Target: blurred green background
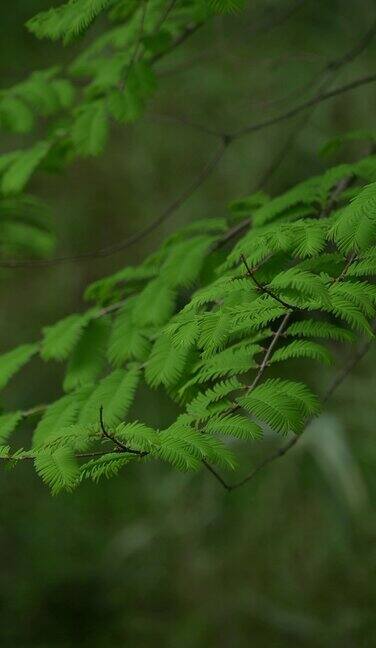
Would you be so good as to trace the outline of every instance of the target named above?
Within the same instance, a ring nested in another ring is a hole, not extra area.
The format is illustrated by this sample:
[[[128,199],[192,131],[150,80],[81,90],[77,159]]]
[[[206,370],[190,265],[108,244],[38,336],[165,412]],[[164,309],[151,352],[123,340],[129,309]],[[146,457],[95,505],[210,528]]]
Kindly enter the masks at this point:
[[[0,474],[0,645],[12,647],[108,647],[227,648],[305,646],[376,647],[376,529],[375,494],[376,444],[375,353],[369,353],[294,451],[265,470],[247,486],[228,495],[206,472],[186,476],[159,465],[131,466],[118,477],[97,487],[88,483],[71,496],[53,498],[27,465]],[[326,77],[319,76],[326,64],[354,48],[376,18],[375,0],[251,0],[240,16],[217,18],[158,65],[159,91],[146,116],[136,126],[115,129],[105,154],[100,159],[80,160],[62,176],[37,175],[31,188],[52,205],[58,240],[57,253],[70,254],[99,248],[127,237],[159,214],[193,178],[215,151],[215,139],[166,116],[177,117],[227,130],[272,116],[311,96]],[[82,292],[88,282],[143,258],[177,227],[196,218],[224,215],[229,201],[252,192],[287,141],[289,145],[266,189],[274,194],[326,167],[317,150],[329,137],[353,128],[375,128],[375,86],[368,86],[319,106],[315,111],[243,139],[230,148],[213,175],[165,225],[132,249],[107,258],[40,269],[3,271],[0,277],[0,352],[22,342],[36,339],[41,326],[82,308]],[[0,66],[1,88],[21,80],[32,70],[70,61],[80,44],[67,48],[34,39],[22,25],[29,17],[53,4],[50,0],[4,0],[0,5]],[[50,401],[58,394],[61,373],[58,365],[43,366],[37,362],[15,379],[4,396],[8,408]],[[330,78],[335,86],[375,71],[376,37],[365,52]],[[241,471],[245,473],[279,443],[273,438],[241,449]],[[169,404],[160,394],[146,395],[141,409],[157,424],[167,417]],[[330,382],[330,372],[318,370],[314,380],[321,394]],[[364,152],[364,145],[350,145],[341,159],[352,159]],[[2,135],[2,151],[29,141]],[[105,27],[99,20],[85,41]]]

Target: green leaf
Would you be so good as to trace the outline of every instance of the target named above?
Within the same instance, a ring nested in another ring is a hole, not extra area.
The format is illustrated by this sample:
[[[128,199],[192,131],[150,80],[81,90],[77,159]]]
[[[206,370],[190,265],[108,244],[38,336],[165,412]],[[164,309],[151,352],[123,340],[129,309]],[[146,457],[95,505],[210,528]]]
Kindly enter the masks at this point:
[[[356,338],[352,331],[335,325],[331,323],[322,321],[305,320],[300,322],[296,322],[289,326],[286,331],[286,335],[301,337],[318,337],[343,342],[353,342]]]
[[[329,298],[328,290],[322,278],[312,273],[297,267],[292,267],[277,274],[268,286],[271,290],[275,289],[279,290],[292,289],[303,296],[320,300],[327,303]]]
[[[55,438],[65,429],[76,424],[80,410],[83,404],[89,396],[91,389],[90,387],[85,387],[71,394],[62,397],[51,404],[47,408],[37,426],[34,432],[33,439],[33,447],[37,448],[48,443],[50,439]]]
[[[40,452],[35,459],[35,468],[37,473],[50,488],[53,495],[57,494],[64,490],[70,492],[77,486],[79,473],[79,469],[73,451],[69,448],[62,447],[51,453],[45,452]]]
[[[245,409],[257,418],[265,422],[276,431],[286,434],[291,430],[296,433],[300,432],[304,425],[306,417],[319,413],[319,407],[317,399],[308,389],[305,385],[286,380],[276,379],[269,379],[256,387],[245,395],[237,398],[237,402]]]
[[[74,348],[68,364],[67,370],[63,385],[65,391],[69,391],[95,381],[102,371],[105,361],[105,354],[109,333],[109,322],[103,319],[96,319],[90,321],[82,333]]]
[[[247,0],[208,0],[208,3],[215,13],[223,14],[230,13],[235,13],[241,11],[245,6]]]
[[[135,456],[130,454],[108,453],[100,457],[91,460],[80,466],[79,473],[79,480],[90,479],[97,484],[102,477],[108,479],[117,475],[121,469],[123,467],[131,461]]]
[[[230,331],[231,316],[229,311],[225,309],[220,309],[213,312],[207,313],[200,318],[200,335],[198,344],[202,348],[209,354],[224,347],[228,339]]]
[[[187,406],[187,411],[190,416],[197,420],[203,420],[207,419],[218,409],[211,407],[212,404],[221,401],[231,393],[244,386],[235,378],[229,378],[231,379],[216,383],[212,388],[208,389],[204,392],[199,393]],[[232,405],[225,400],[224,405],[225,409],[227,409]]]
[[[148,384],[152,387],[156,387],[162,384],[167,387],[171,387],[177,384],[183,376],[189,355],[189,350],[182,348],[176,348],[172,343],[168,336],[162,334],[155,342],[151,353],[146,365],[145,372],[145,378]]]
[[[28,29],[39,38],[48,38],[52,40],[62,39],[66,44],[86,30],[95,18],[100,13],[111,4],[112,0],[69,0],[68,2],[56,8],[52,8],[46,11],[39,13],[27,22]]]
[[[147,334],[147,329],[144,329],[134,320],[132,307],[127,303],[119,312],[114,321],[108,345],[108,360],[116,367],[120,366],[127,361],[133,359],[142,361],[146,358],[150,349],[150,343]]]
[[[156,431],[137,421],[129,423],[122,423],[116,428],[115,437],[122,441],[124,443],[130,448],[144,452],[154,452],[160,445],[160,441],[159,436]]]
[[[0,101],[0,127],[15,133],[23,134],[28,132],[32,129],[34,122],[33,113],[25,103],[15,96],[7,95]]]
[[[319,361],[327,365],[331,365],[333,361],[333,358],[327,349],[321,345],[308,340],[295,340],[290,343],[282,347],[273,353],[270,359],[270,363],[273,363],[287,360],[293,358],[306,358]]]
[[[66,359],[73,350],[79,339],[85,327],[88,323],[90,315],[86,314],[82,315],[75,314],[67,317],[53,325],[44,328],[41,349],[41,357],[45,360],[56,360],[60,361]]]
[[[166,323],[172,315],[175,305],[176,293],[165,283],[158,278],[149,282],[143,290],[138,296],[133,311],[133,320],[140,326],[160,326]]]
[[[173,246],[171,251],[168,256],[161,269],[160,275],[163,281],[173,288],[192,286],[199,276],[205,260],[206,255],[215,238],[207,236],[199,236],[179,243]]]
[[[108,107],[114,118],[121,123],[133,122],[140,117],[145,108],[147,100],[155,90],[156,86],[156,78],[154,72],[150,66],[145,62],[141,62],[134,63],[126,78],[126,84],[124,90],[115,90],[110,93],[108,100]]]
[[[26,344],[16,348],[13,350],[4,354],[0,355],[0,389],[4,388],[12,377],[38,352],[38,344]]]
[[[361,252],[371,247],[376,241],[376,182],[365,186],[356,197],[352,200],[348,206],[340,210],[330,232],[333,239],[344,253],[355,252]]]
[[[231,436],[244,441],[260,439],[263,435],[262,428],[249,418],[234,413],[226,415],[220,418],[214,418],[205,424],[205,431],[211,433]]]
[[[105,104],[103,100],[98,100],[91,103],[80,106],[72,128],[72,137],[77,153],[83,156],[95,156],[103,151],[107,139],[108,125]]]
[[[81,411],[78,423],[83,426],[93,426],[99,429],[99,413],[100,407],[103,407],[104,417],[106,424],[110,427],[119,424],[122,419],[126,416],[130,407],[133,402],[140,377],[140,371],[138,366],[134,366],[126,370],[116,370],[101,380],[98,385],[91,394]]]
[[[22,411],[17,411],[0,415],[0,444],[4,444],[8,440],[10,436],[17,426],[20,421],[23,417]]]
[[[200,466],[200,460],[197,456],[197,453],[190,448],[186,441],[167,429],[167,430],[160,432],[160,441],[159,456],[162,460],[167,462],[174,466],[176,469],[184,471],[191,470],[197,470]]]
[[[46,141],[41,141],[29,150],[18,152],[14,159],[9,165],[2,178],[1,183],[1,192],[5,195],[15,194],[21,192],[34,172],[50,150],[51,144]]]

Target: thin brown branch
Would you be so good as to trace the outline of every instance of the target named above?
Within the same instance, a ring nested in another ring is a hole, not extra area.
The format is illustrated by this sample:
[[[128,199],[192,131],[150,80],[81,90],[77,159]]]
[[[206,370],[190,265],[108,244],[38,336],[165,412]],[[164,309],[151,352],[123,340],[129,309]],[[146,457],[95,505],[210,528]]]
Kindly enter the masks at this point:
[[[104,258],[125,250],[133,245],[154,231],[163,223],[167,220],[190,198],[212,173],[225,153],[227,143],[221,142],[212,158],[204,167],[196,177],[180,195],[154,220],[147,224],[144,228],[122,241],[98,250],[71,256],[62,256],[44,260],[28,259],[24,260],[12,259],[0,261],[0,267],[16,269],[19,268],[28,268],[47,267],[61,264],[67,262],[76,262],[91,258]]]
[[[154,33],[155,35],[159,32],[171,13],[175,7],[176,3],[177,5],[177,0],[170,0],[170,2],[166,7],[161,16],[155,28]]]
[[[309,419],[300,435],[292,437],[288,442],[266,458],[259,464],[247,475],[240,481],[232,485],[227,485],[227,490],[233,490],[242,486],[250,481],[264,468],[271,463],[287,454],[298,442],[307,428],[312,419]],[[345,380],[352,371],[359,363],[368,352],[374,340],[370,340],[365,343],[338,374],[334,379],[322,399],[324,405]]]
[[[128,248],[153,231],[174,213],[206,179],[213,171],[227,146],[240,137],[260,130],[293,117],[309,108],[329,99],[376,80],[376,75],[372,75],[353,82],[329,92],[319,92],[315,97],[280,115],[265,121],[248,126],[232,134],[220,133],[202,125],[190,123],[188,125],[221,138],[221,145],[212,162],[207,164],[188,190],[179,197],[156,219],[139,232],[119,243],[91,252],[83,253],[76,255],[65,255],[46,260],[26,259],[12,259],[0,261],[0,267],[12,269],[23,268],[33,268],[53,266],[62,263],[83,261],[87,259],[106,257]],[[368,46],[376,32],[376,22],[359,43],[342,57],[326,66],[327,71],[336,70],[353,60]],[[171,47],[152,58],[154,63],[177,47],[199,29],[203,23],[197,23],[188,26],[171,45]],[[267,173],[265,182],[278,166],[283,157],[283,152],[277,161]],[[139,43],[141,42],[147,4],[146,0],[144,6]],[[242,223],[238,230],[235,229],[234,234],[229,233],[229,239],[242,231],[246,224]],[[296,3],[294,10],[304,4],[304,0]],[[167,11],[167,15],[174,5],[173,1]]]
[[[251,392],[256,386],[262,377],[265,370],[267,366],[272,353],[277,343],[284,332],[285,329],[291,316],[291,312],[288,312],[283,318],[277,330],[274,334],[257,373],[253,381],[247,390],[247,392]]]
[[[358,79],[327,92],[323,92],[319,93],[314,97],[283,113],[274,117],[254,124],[251,124],[230,134],[230,137],[235,140],[249,134],[257,132],[269,127],[290,119],[311,107],[320,104],[333,98],[344,94],[363,86],[376,82],[376,74],[372,74]]]
[[[100,420],[100,425],[103,436],[108,440],[115,444],[120,452],[124,453],[128,453],[140,456],[144,456],[148,453],[137,450],[131,449],[120,441],[115,436],[111,434],[107,431],[104,423],[103,414],[103,407],[101,404],[99,412]]]
[[[141,9],[141,15],[139,33],[132,57],[128,66],[127,67],[125,75],[120,84],[120,89],[124,90],[126,86],[129,76],[137,61],[138,56],[141,48],[143,35],[144,35],[144,29],[147,11],[148,5],[148,0],[144,0]]]
[[[103,258],[124,250],[128,248],[152,232],[173,215],[176,210],[183,205],[211,174],[222,157],[227,147],[235,140],[243,136],[263,129],[275,124],[291,118],[310,107],[356,88],[376,81],[376,74],[353,81],[353,82],[329,92],[321,94],[280,116],[250,126],[231,134],[223,134],[223,140],[212,158],[188,187],[160,216],[132,236],[120,242],[93,252],[89,252],[71,256],[56,257],[52,259],[40,260],[30,259],[26,260],[8,259],[0,262],[0,267],[13,269],[20,268],[46,267],[68,262],[76,262],[91,258]]]
[[[100,457],[109,455],[113,454],[113,450],[109,451],[98,451],[79,453],[75,454],[75,459],[80,459],[87,458],[87,459]],[[36,457],[32,454],[25,454],[24,456],[20,455],[15,457],[11,455],[7,456],[0,456],[0,462],[3,461],[34,461]]]
[[[250,386],[246,387],[247,393],[250,393],[256,386],[262,377],[268,364],[269,359],[278,341],[282,335],[291,316],[291,312],[288,312],[284,317],[280,325],[277,330],[273,335],[272,339],[265,353],[263,360],[253,381]],[[226,482],[222,476],[207,462],[203,460],[203,463],[219,483],[228,491],[230,491],[237,487],[237,485],[232,485]],[[236,402],[231,410],[233,412],[237,411],[240,407]]]
[[[228,484],[220,474],[208,463],[204,460],[201,461],[206,468],[213,476],[227,491],[231,491],[232,490],[232,486]]]
[[[280,298],[258,281],[254,275],[248,264],[244,254],[241,254],[241,259],[246,268],[247,273],[248,277],[252,280],[258,289],[262,292],[268,295],[278,302],[283,306],[291,310],[296,310],[296,307],[286,302]]]
[[[223,132],[218,131],[198,122],[195,122],[183,116],[171,115],[173,114],[157,113],[153,112],[153,113],[147,116],[152,120],[161,121],[167,121],[173,123],[179,124],[208,135],[216,137],[222,140],[224,136]]]

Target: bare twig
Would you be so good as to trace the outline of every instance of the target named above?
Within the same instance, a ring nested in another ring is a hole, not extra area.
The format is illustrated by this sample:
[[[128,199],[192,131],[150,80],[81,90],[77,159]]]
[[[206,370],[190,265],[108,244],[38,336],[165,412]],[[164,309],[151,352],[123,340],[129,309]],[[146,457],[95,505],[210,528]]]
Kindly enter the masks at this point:
[[[221,142],[213,157],[190,184],[156,219],[152,221],[141,230],[132,235],[128,238],[112,245],[93,252],[82,253],[74,256],[62,256],[44,260],[43,259],[37,260],[33,259],[23,260],[11,259],[0,262],[0,267],[7,268],[23,268],[46,267],[67,262],[81,261],[90,258],[103,258],[124,250],[135,244],[146,236],[151,233],[170,217],[188,200],[210,175],[222,157],[226,149],[226,143]]]
[[[148,0],[143,0],[141,11],[141,18],[140,23],[139,34],[130,63],[127,67],[125,75],[123,79],[120,84],[120,89],[125,89],[130,74],[137,60],[141,47],[147,11],[148,4]]]
[[[273,335],[272,340],[264,356],[263,360],[255,377],[252,383],[249,387],[247,391],[250,392],[255,388],[262,376],[267,366],[272,353],[277,343],[284,331],[286,327],[291,316],[291,312],[288,312],[283,318],[277,330]]]
[[[212,473],[219,482],[228,492],[239,488],[252,480],[260,472],[271,463],[284,456],[296,445],[313,419],[309,419],[300,434],[291,438],[287,443],[268,456],[263,460],[248,474],[241,480],[233,484],[227,484],[220,475],[216,474],[211,470]],[[323,405],[329,400],[333,394],[341,385],[352,371],[365,356],[373,344],[373,340],[366,341],[333,380],[322,399]]]
[[[376,73],[357,80],[326,93],[320,93],[313,98],[305,102],[285,113],[265,121],[254,124],[230,134],[222,134],[222,141],[213,158],[203,169],[187,189],[158,217],[144,228],[132,236],[120,242],[93,252],[89,252],[71,256],[64,256],[43,260],[28,259],[24,260],[11,259],[0,262],[0,267],[13,269],[20,268],[48,267],[62,263],[80,261],[91,258],[103,258],[124,250],[130,247],[156,229],[164,222],[181,206],[185,203],[188,199],[203,183],[211,174],[222,157],[226,149],[234,141],[244,136],[261,130],[289,119],[311,107],[341,94],[376,81]]]
[[[120,452],[134,454],[140,456],[144,456],[148,453],[137,450],[131,449],[120,441],[115,436],[111,434],[107,431],[104,423],[103,414],[103,406],[101,405],[99,410],[100,418],[100,425],[103,436],[115,444]]]
[[[290,119],[311,107],[317,105],[337,96],[341,95],[376,81],[376,74],[372,74],[358,79],[327,92],[318,93],[316,96],[281,114],[269,119],[253,124],[251,124],[230,134],[231,139],[238,139],[246,135],[260,131],[266,128]]]
[[[214,477],[227,491],[231,491],[232,490],[232,486],[226,483],[226,482],[218,472],[208,463],[204,460],[202,460],[203,465],[204,465],[207,469]]]
[[[280,298],[272,292],[257,280],[249,266],[245,257],[244,254],[241,254],[241,259],[246,268],[248,277],[251,279],[260,291],[268,295],[278,302],[283,306],[291,310],[296,310],[296,307],[286,302]]]

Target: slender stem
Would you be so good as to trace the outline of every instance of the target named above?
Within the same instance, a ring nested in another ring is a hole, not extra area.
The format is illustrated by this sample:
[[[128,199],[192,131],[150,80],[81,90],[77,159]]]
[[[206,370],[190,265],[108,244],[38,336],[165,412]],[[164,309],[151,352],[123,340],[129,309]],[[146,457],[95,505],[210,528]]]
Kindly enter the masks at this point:
[[[318,93],[316,96],[281,114],[269,119],[257,123],[251,124],[243,128],[233,132],[230,136],[235,140],[249,134],[254,133],[292,118],[311,107],[317,105],[337,96],[341,95],[366,85],[376,82],[376,74],[372,74],[355,80],[349,83],[327,92]]]
[[[134,66],[137,61],[138,55],[141,47],[147,10],[148,4],[148,0],[144,0],[141,11],[141,16],[139,34],[134,50],[130,63],[127,67],[124,79],[120,82],[120,89],[123,90],[126,86],[129,76]]]
[[[101,429],[103,436],[109,440],[114,443],[121,452],[126,453],[135,454],[141,456],[145,456],[147,453],[137,450],[130,449],[127,445],[124,444],[120,441],[113,435],[109,433],[106,429],[104,422],[103,415],[103,406],[101,405],[99,410],[100,416],[100,423]]]
[[[27,260],[10,259],[0,262],[0,267],[7,268],[21,268],[46,267],[63,263],[80,261],[90,258],[103,258],[124,250],[139,241],[152,232],[170,217],[177,209],[183,205],[211,174],[219,162],[228,146],[241,137],[264,129],[268,127],[287,120],[304,111],[308,108],[319,104],[331,98],[376,81],[376,73],[356,80],[350,83],[325,93],[320,93],[313,98],[278,116],[249,126],[241,130],[229,134],[223,133],[221,143],[213,158],[203,169],[188,188],[161,214],[144,228],[132,236],[120,242],[93,252],[82,253],[77,255],[56,257],[52,259],[40,260],[25,259]]]
[[[228,484],[227,483],[217,471],[208,463],[204,460],[202,460],[202,462],[207,469],[215,478],[227,491],[231,491],[232,490],[232,486]]]
[[[283,318],[277,330],[274,334],[271,341],[270,345],[267,349],[261,364],[257,373],[253,381],[247,390],[248,393],[252,391],[256,386],[262,377],[265,370],[268,364],[268,362],[276,345],[283,333],[291,316],[291,312],[288,312]]]
[[[252,480],[260,472],[271,463],[284,456],[296,445],[309,425],[312,419],[308,419],[304,428],[300,435],[294,436],[284,445],[268,456],[263,460],[249,473],[241,480],[233,484],[222,483],[223,480],[220,476],[214,475],[221,484],[229,491],[234,490],[241,487]],[[365,356],[373,344],[373,340],[365,342],[333,380],[322,399],[322,402],[325,403],[330,399],[333,394],[341,385],[352,371]]]
[[[245,254],[241,254],[241,259],[246,268],[249,277],[262,292],[268,295],[278,302],[283,306],[291,310],[296,310],[296,307],[289,304],[277,296],[267,288],[258,281],[251,270],[244,255]]]

